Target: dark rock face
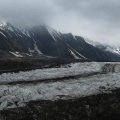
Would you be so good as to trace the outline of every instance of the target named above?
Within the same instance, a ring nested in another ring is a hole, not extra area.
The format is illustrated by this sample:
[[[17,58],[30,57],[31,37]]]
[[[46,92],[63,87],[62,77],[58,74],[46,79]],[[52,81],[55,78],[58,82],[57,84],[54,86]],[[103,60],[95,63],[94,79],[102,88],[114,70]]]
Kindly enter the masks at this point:
[[[28,120],[26,119],[33,120],[120,120],[120,90],[115,90],[111,93],[105,93],[97,95],[89,96],[90,97],[79,98],[68,100],[47,101],[40,101],[34,102],[34,101],[27,104],[27,106],[23,108],[19,108],[11,110],[3,111],[0,112],[0,118],[2,118],[4,120]]]
[[[18,28],[8,23],[5,25],[0,27],[0,50],[5,52],[16,52],[29,54],[34,55],[38,55],[38,56],[42,54],[47,56],[51,56],[56,57],[70,59],[79,59],[95,61],[120,61],[120,56],[110,52],[105,52],[105,51],[87,43],[83,38],[79,36],[75,36],[70,33],[66,34],[63,34],[49,27],[43,26],[38,26],[30,28]]]

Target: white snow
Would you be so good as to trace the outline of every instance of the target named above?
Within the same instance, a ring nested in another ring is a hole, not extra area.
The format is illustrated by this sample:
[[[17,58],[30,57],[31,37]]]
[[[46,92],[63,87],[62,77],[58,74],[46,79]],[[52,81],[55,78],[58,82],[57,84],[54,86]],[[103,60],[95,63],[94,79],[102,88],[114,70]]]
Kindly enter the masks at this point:
[[[114,53],[116,53],[116,54],[120,55],[120,48],[116,48],[115,50],[114,48]]]
[[[21,28],[20,31],[26,36],[30,38],[31,38],[30,34],[28,30],[24,28]]]
[[[70,53],[72,54],[75,59],[79,59],[81,58],[77,57],[73,51],[69,49]]]
[[[34,50],[38,52],[37,53],[40,55],[43,54],[39,49],[35,40],[34,43],[35,41],[34,46]]]
[[[6,22],[4,21],[0,21],[0,27],[2,27],[6,26]]]
[[[24,57],[18,52],[9,52],[12,54],[17,57]]]
[[[46,27],[49,33],[55,41],[57,41],[55,37],[55,36],[59,38],[60,39],[61,39],[60,36],[60,32],[57,31],[52,28],[48,27]]]
[[[22,38],[24,37],[20,34],[17,35],[20,36]]]
[[[14,31],[14,29],[12,27],[8,27],[8,30],[12,31],[13,33]]]
[[[26,36],[26,30],[22,28],[19,29],[22,33],[23,34]]]
[[[107,46],[106,47],[105,51],[108,51],[113,53],[116,54],[120,55],[120,48],[119,47],[115,47]]]
[[[69,45],[67,44],[72,50],[80,56],[85,59],[88,59],[79,53]]]
[[[73,38],[77,41],[76,37],[72,34]]]
[[[26,35],[31,38],[30,33],[27,31],[26,30]]]
[[[85,40],[87,43],[96,47],[96,46],[100,46],[98,48],[101,46],[101,47],[105,47],[105,51],[108,51],[115,54],[120,55],[120,48],[115,46],[114,47],[110,45],[106,44],[102,44],[98,42],[92,41],[88,39],[85,39]]]
[[[28,48],[29,53],[31,53],[31,54],[35,52],[35,50],[33,50],[30,48]]]
[[[84,39],[85,41],[86,42],[91,45],[96,47],[97,46],[101,45],[99,46],[103,45],[102,44],[98,42],[90,40],[91,39],[86,38]]]
[[[39,49],[37,45],[37,42],[34,40],[33,39],[34,43],[34,49],[28,48],[28,50],[31,54],[36,52],[40,55],[44,54],[39,50]]]
[[[48,29],[49,34],[50,34],[55,41],[57,41],[51,31]]]

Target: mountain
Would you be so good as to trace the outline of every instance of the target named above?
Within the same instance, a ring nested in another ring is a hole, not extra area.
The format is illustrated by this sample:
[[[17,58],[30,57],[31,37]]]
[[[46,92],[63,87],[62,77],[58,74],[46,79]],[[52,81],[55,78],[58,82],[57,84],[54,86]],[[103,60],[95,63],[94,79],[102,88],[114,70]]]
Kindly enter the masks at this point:
[[[48,56],[61,58],[72,59],[88,60],[93,61],[120,61],[120,54],[118,54],[117,53],[118,52],[120,53],[120,51],[118,51],[116,53],[109,50],[109,51],[106,49],[104,45],[101,45],[102,47],[96,45],[96,46],[87,42],[86,41],[83,37],[78,36],[74,36],[74,35],[70,33],[66,34],[63,34],[47,26],[37,26],[26,28],[22,27],[18,27],[11,24],[10,23],[0,22],[0,57],[11,56],[11,57],[15,56],[16,57],[35,56]]]
[[[120,53],[120,47],[117,47],[105,44],[102,44],[98,42],[94,42],[88,39],[84,40],[89,44],[90,44],[99,49],[111,57],[112,61],[117,61],[115,60],[119,61]]]

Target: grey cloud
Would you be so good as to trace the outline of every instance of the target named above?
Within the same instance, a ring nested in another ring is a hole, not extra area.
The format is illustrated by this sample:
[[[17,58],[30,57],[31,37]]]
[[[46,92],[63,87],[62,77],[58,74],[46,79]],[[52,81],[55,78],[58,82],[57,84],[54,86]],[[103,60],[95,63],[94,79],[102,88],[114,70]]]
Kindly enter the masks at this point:
[[[63,9],[69,12],[69,11],[73,11],[79,15],[77,16],[87,17],[85,18],[91,19],[89,18],[94,19],[92,18],[96,19],[94,18],[99,19],[104,19],[102,20],[106,19],[110,21],[114,20],[117,21],[120,19],[120,13],[119,15],[120,5],[120,1],[118,0],[101,0],[103,1],[97,0],[71,0],[72,1],[68,0],[64,1],[66,0],[57,0],[57,3],[60,4]]]
[[[119,15],[120,7],[120,1],[118,0],[0,0],[0,17],[1,19],[15,23],[22,23],[31,25],[44,24],[48,24],[56,29],[61,31],[62,32],[72,32],[77,35],[81,35],[84,37],[88,37],[88,38],[102,42],[106,42],[112,44],[120,44],[119,40],[120,38],[119,32],[120,30],[120,13]]]
[[[43,22],[41,23],[47,22],[48,18],[49,20],[53,17],[54,13],[54,10],[50,8],[54,8],[54,3],[48,1],[44,2],[41,0],[6,0],[2,1],[2,0],[0,2],[0,18],[4,19],[8,21],[28,23],[35,24],[41,22],[39,23]]]

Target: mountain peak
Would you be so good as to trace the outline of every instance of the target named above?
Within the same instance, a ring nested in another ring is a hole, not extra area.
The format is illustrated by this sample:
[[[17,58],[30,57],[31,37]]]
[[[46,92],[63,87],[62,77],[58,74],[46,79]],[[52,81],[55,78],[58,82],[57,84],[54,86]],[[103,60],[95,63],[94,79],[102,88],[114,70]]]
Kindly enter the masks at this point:
[[[8,24],[4,21],[0,21],[0,27],[3,27],[7,25]]]

